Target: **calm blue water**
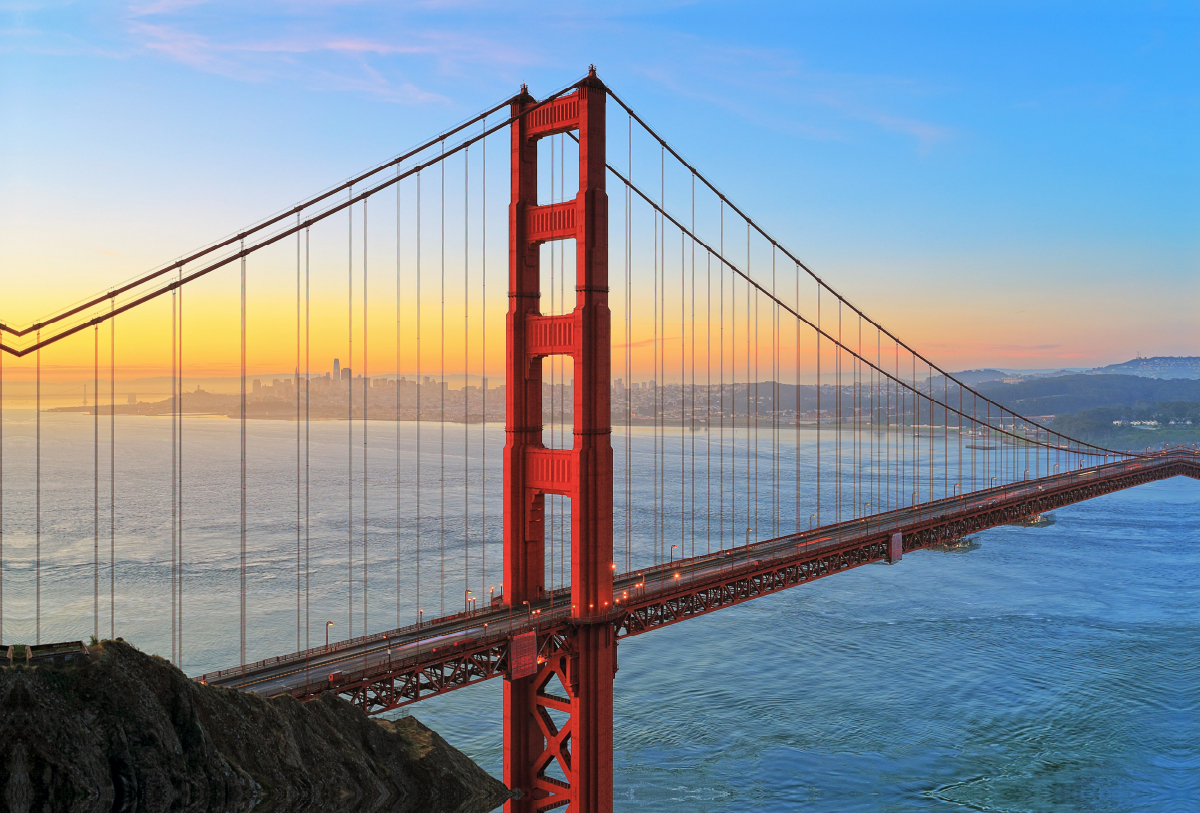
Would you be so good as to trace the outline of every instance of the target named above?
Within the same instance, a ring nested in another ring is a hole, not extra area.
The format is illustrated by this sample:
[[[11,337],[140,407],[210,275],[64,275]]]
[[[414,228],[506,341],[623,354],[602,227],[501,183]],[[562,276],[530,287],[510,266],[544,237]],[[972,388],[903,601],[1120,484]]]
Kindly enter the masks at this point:
[[[981,549],[965,554],[921,552],[893,566],[865,567],[621,643],[616,688],[616,798],[621,811],[1200,811],[1200,590],[1200,483],[1177,478],[1060,510],[1052,528],[996,528],[980,535]],[[497,427],[447,426],[422,427],[422,523],[415,519],[415,426],[382,424],[371,428],[368,542],[370,631],[414,618],[417,529],[421,534],[422,604],[428,614],[459,609],[465,583],[478,592],[500,579],[499,466],[504,433]],[[185,420],[185,669],[192,674],[235,664],[238,657],[238,423],[217,417]],[[157,418],[118,418],[115,630],[148,652],[170,653],[170,420]],[[42,415],[42,637],[47,641],[86,638],[93,630],[92,423],[86,415]],[[295,424],[250,422],[248,651],[251,660],[294,649],[296,637]],[[361,579],[361,480],[357,478],[353,535],[347,521],[348,442],[361,443],[361,431],[336,422],[312,425],[311,643],[322,641],[325,620],[334,620],[333,638],[346,638],[348,539],[354,539],[355,580]],[[36,632],[33,413],[8,409],[4,418],[4,643],[32,641]],[[746,446],[728,443],[725,476],[713,445],[714,482],[737,482],[737,498],[726,502],[725,544],[792,512],[796,440],[781,439],[779,472],[770,469],[770,441],[762,441],[758,483],[747,482]],[[494,773],[501,775],[501,682],[491,681],[408,709]],[[665,474],[663,538],[654,539],[651,430],[631,432],[633,568],[651,562],[673,543],[691,543],[673,513],[684,500],[707,506],[707,489],[675,491],[690,469]],[[106,636],[110,622],[107,574],[107,480],[102,478],[100,630]],[[802,477],[810,479],[814,437],[801,436]],[[447,473],[446,524],[440,522],[442,462]],[[624,438],[614,436],[619,480],[624,470]],[[623,496],[618,494],[618,552],[623,547]],[[355,585],[354,624],[361,625],[361,584]],[[769,491],[776,475],[785,497],[772,504]],[[751,487],[759,495],[757,516],[745,496]],[[940,488],[960,476],[955,459]],[[473,478],[469,492],[460,488],[464,470]],[[397,470],[404,499],[396,512]],[[101,472],[110,462],[102,442]]]
[[[918,552],[894,566],[867,567],[621,643],[616,688],[616,809],[624,811],[1089,811],[1197,811],[1200,799],[1200,483],[1176,478],[1057,511],[1057,525],[1042,529],[998,528],[981,534],[982,549],[965,554]],[[490,683],[420,704],[411,712],[498,775],[501,771],[500,683]]]

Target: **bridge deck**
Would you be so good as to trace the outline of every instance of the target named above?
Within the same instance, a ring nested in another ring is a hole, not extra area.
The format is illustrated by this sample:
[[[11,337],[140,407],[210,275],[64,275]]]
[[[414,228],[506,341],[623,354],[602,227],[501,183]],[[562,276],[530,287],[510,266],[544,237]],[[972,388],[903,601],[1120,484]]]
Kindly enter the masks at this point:
[[[888,560],[891,534],[901,532],[906,553],[1063,506],[1148,482],[1182,475],[1200,479],[1200,455],[1182,449],[981,491],[726,550],[620,576],[614,580],[613,610],[607,618],[618,638],[639,634],[858,566]],[[345,695],[369,713],[377,713],[508,673],[510,641],[516,636],[535,630],[540,658],[565,645],[565,634],[571,622],[569,588],[557,591],[526,609],[507,606],[457,615],[416,625],[204,675],[198,680],[273,696],[287,694],[304,699],[331,689]]]

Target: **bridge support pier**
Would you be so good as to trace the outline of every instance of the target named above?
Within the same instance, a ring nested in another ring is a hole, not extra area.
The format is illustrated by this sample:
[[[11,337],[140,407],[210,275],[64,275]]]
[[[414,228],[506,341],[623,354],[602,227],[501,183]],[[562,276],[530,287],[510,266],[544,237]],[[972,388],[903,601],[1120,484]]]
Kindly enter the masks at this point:
[[[515,612],[544,598],[544,494],[558,494],[571,498],[571,623],[560,641],[540,641],[538,663],[532,675],[514,675],[512,663],[505,687],[504,782],[523,796],[507,803],[507,813],[534,813],[564,806],[571,813],[609,813],[612,809],[612,718],[616,644],[611,618],[613,554],[613,459],[611,443],[611,316],[608,303],[605,88],[592,70],[573,92],[540,106],[524,91],[512,105],[512,193],[509,214],[509,309],[507,321],[507,409],[504,466],[504,599]],[[574,426],[572,449],[547,449],[542,442],[542,359],[555,355],[570,355],[574,363]],[[537,201],[537,141],[545,136],[578,130],[580,188],[574,200],[541,205]],[[540,308],[540,244],[565,238],[576,240],[576,306],[570,314],[543,315]]]

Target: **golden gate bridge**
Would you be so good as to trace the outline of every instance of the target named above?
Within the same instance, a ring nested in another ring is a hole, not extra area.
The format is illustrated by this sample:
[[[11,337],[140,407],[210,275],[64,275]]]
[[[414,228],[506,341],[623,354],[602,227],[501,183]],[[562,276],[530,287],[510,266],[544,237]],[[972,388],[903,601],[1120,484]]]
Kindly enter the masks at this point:
[[[186,640],[216,615],[185,622],[184,608],[211,585],[191,586],[194,474],[187,472],[184,293],[218,272],[237,272],[239,357],[238,568],[239,663],[196,678],[214,685],[305,699],[333,690],[373,715],[498,676],[504,680],[504,782],[522,794],[508,804],[511,812],[612,810],[613,693],[618,641],[869,563],[900,561],[902,555],[1118,490],[1174,476],[1200,477],[1200,457],[1186,448],[1136,455],[1080,442],[1001,405],[934,364],[827,284],[673,148],[591,70],[586,77],[540,100],[521,92],[411,150],[237,233],[23,328],[0,323],[0,434],[3,430],[3,355],[35,358],[34,514],[16,519],[35,541],[35,636],[42,637],[42,544],[52,539],[42,502],[42,354],[65,340],[92,344],[91,469],[91,497],[93,634],[101,636],[102,594],[107,586],[110,637],[117,635],[118,532],[123,523],[118,474],[117,327],[137,313],[169,302],[171,375],[169,512],[164,489],[159,531],[169,542],[171,660],[183,667]],[[295,643],[253,640],[287,653],[253,662],[247,656],[257,594],[248,588],[255,500],[280,484],[257,476],[247,461],[247,422],[257,414],[247,389],[252,313],[246,287],[258,255],[295,242],[295,377],[285,412],[294,422]],[[335,542],[312,510],[312,422],[329,408],[345,422],[344,535],[347,639],[312,643],[312,544]],[[322,380],[311,368],[312,309],[328,306],[327,285],[345,281],[344,379]],[[507,154],[508,205],[503,233],[507,242],[507,286],[488,289],[488,140]],[[312,243],[344,216],[345,264],[337,269]],[[488,456],[487,423],[503,404],[504,453]],[[393,564],[395,615],[369,616]],[[3,631],[4,446],[0,441],[0,635]],[[504,386],[489,389],[489,353],[504,347]],[[379,456],[393,452],[388,483],[368,485]],[[395,365],[377,369],[381,334]],[[489,579],[488,548],[502,543],[499,580],[494,555]],[[385,303],[395,313],[380,328],[378,314]],[[379,488],[395,492],[381,509]]]

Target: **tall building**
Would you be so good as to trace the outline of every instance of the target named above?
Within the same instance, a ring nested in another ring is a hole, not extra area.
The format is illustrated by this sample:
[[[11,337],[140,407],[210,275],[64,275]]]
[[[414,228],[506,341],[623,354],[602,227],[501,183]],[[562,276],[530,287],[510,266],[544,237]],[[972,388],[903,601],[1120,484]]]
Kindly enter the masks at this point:
[[[340,360],[336,358],[333,361],[333,371],[332,376],[334,380],[340,380],[341,377],[340,372]]]

